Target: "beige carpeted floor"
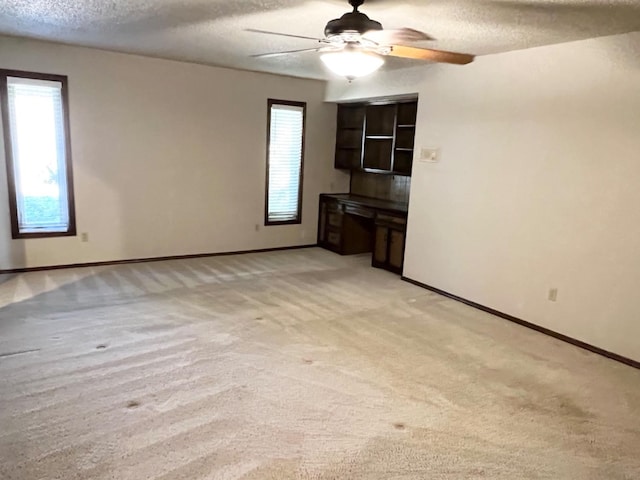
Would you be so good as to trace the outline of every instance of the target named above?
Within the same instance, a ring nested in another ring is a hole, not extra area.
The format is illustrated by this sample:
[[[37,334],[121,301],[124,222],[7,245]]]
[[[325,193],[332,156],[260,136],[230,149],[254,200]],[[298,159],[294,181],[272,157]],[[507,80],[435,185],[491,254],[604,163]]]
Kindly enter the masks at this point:
[[[0,476],[1,480],[288,479],[640,479],[640,372],[402,282],[396,275],[370,268],[368,256],[340,257],[318,248],[293,251],[25,274],[4,278],[0,285]]]

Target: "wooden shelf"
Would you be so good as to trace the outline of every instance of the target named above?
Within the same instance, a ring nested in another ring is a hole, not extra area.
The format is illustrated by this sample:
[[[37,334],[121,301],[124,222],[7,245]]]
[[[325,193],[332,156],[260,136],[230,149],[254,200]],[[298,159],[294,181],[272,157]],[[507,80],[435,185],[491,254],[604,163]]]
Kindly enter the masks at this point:
[[[368,139],[373,140],[393,140],[394,137],[391,135],[368,135],[364,138]]]
[[[360,170],[369,173],[373,173],[387,175],[392,175],[395,173],[387,169],[381,169],[371,168],[365,167]]]
[[[415,128],[415,124],[400,124],[396,126],[398,127],[396,128]]]
[[[404,148],[396,147],[395,151],[412,152],[415,150],[412,148]]]

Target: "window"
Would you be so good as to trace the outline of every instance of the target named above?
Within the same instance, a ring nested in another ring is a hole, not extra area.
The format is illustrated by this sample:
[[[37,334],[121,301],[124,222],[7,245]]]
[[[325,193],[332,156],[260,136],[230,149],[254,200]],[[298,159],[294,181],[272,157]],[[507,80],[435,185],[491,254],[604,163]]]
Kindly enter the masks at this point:
[[[67,77],[14,71],[0,70],[0,100],[2,115],[12,231],[13,238],[76,235],[68,124]]]
[[[265,225],[292,224],[301,223],[302,184],[303,172],[304,142],[306,103],[275,100],[269,99],[268,104],[269,113],[268,118],[267,175]]]

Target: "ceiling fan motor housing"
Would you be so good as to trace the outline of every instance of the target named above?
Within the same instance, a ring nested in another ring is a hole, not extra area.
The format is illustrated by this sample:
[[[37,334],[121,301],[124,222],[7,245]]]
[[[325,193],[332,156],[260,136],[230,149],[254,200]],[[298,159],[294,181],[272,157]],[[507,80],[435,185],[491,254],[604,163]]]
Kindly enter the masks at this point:
[[[383,30],[381,23],[371,19],[366,15],[356,10],[352,12],[347,13],[340,18],[328,22],[325,28],[325,36],[329,38],[335,36],[339,36],[345,33],[357,33],[361,35],[368,31],[375,30]]]

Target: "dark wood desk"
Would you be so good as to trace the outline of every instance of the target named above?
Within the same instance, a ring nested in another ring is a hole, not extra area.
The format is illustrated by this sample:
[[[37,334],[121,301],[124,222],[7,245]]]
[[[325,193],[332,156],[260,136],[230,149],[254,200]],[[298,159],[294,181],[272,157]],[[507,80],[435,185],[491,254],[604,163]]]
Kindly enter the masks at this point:
[[[348,194],[321,194],[320,201],[318,236],[318,245],[343,255],[373,252],[372,259],[373,266],[401,273],[403,264],[408,204]]]

